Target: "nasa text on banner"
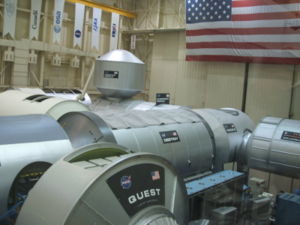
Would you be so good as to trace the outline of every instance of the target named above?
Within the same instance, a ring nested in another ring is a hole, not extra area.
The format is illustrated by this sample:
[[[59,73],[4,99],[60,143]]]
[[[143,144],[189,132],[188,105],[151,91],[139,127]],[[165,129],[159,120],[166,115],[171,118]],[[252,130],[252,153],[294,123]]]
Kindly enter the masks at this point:
[[[75,5],[75,20],[74,31],[73,42],[73,46],[75,47],[77,46],[81,48],[82,44],[83,29],[84,17],[85,7],[83,4],[77,3]]]
[[[30,33],[29,38],[31,39],[35,39],[37,40],[39,36],[40,19],[41,13],[42,0],[31,0],[31,11],[30,28]]]
[[[99,50],[99,44],[100,30],[101,18],[102,14],[102,10],[97,8],[93,8],[93,12],[92,29],[92,45],[92,49]]]
[[[291,1],[277,0],[216,0],[212,1],[204,0],[186,0],[186,59],[190,61],[225,61],[248,62],[274,63],[295,64],[300,64],[300,0],[295,0]]]
[[[4,5],[4,19],[3,32],[3,36],[7,35],[8,34],[13,38],[15,38],[16,17],[17,9],[17,0],[5,0]]]
[[[61,43],[62,24],[63,20],[64,6],[64,0],[55,0],[54,9],[54,13],[53,30],[53,43]]]
[[[117,49],[118,45],[119,28],[119,23],[120,15],[115,13],[112,13],[111,26],[110,43],[110,51]]]

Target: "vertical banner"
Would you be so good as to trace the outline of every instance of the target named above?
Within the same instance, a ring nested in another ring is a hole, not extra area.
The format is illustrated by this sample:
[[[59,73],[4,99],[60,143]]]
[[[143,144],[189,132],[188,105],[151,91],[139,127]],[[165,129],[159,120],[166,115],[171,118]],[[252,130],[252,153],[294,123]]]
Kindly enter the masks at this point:
[[[42,0],[31,0],[31,11],[30,28],[30,33],[29,38],[31,39],[35,39],[37,40],[39,36],[40,19],[41,13]]]
[[[17,0],[5,0],[4,9],[4,19],[3,32],[3,36],[7,35],[8,34],[13,38],[15,38],[15,29],[16,23],[17,5]]]
[[[64,4],[65,1],[63,0],[55,0],[54,7],[54,13],[53,30],[53,43],[61,43],[61,39],[62,25],[63,20]]]
[[[120,15],[115,13],[112,13],[111,23],[111,27],[110,44],[110,51],[117,49],[118,45],[119,28],[119,23]]]
[[[84,21],[84,17],[85,7],[83,4],[77,3],[75,5],[75,22],[74,29],[73,42],[73,46],[75,47],[77,46],[81,48],[82,44],[83,25]]]
[[[99,44],[100,28],[101,22],[102,10],[97,8],[93,8],[93,12],[92,29],[92,49],[99,50]]]

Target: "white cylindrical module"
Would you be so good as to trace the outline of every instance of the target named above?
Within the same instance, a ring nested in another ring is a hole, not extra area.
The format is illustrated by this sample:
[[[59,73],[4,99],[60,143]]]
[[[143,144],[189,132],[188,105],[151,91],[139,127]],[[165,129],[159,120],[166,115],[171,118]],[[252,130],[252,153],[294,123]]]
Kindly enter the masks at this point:
[[[123,224],[134,225],[186,225],[188,218],[186,190],[182,179],[177,174],[175,169],[165,160],[158,156],[144,153],[126,154],[127,150],[118,145],[105,143],[101,143],[85,147],[56,162],[39,181],[31,191],[21,211],[17,221],[17,225],[106,225],[119,225]]]
[[[139,59],[131,53],[125,50],[118,49],[110,52],[102,56],[97,58],[96,62],[94,79],[95,81],[95,85],[102,94],[107,97],[120,98],[129,98],[140,92],[144,90],[145,70],[145,64]]]
[[[300,121],[271,117],[266,117],[259,123],[249,140],[247,147],[248,159],[248,167],[292,177],[300,178]]]
[[[183,109],[175,109],[173,110],[153,110],[141,111],[137,110],[123,111],[110,110],[104,111],[99,111],[97,115],[90,112],[71,112],[65,115],[58,121],[69,135],[71,142],[75,148],[91,143],[110,139],[116,143],[126,147],[135,152],[147,152],[159,155],[170,161],[178,170],[181,175],[186,178],[211,170],[213,165],[213,141],[203,121],[193,112]]]
[[[8,90],[0,94],[0,106],[1,104],[0,112],[0,116],[24,115],[33,114],[46,114],[52,117],[57,120],[63,115],[68,112],[77,111],[88,111],[88,108],[84,105],[76,101],[59,98],[48,96],[41,94],[32,94],[24,93],[20,91],[16,90]]]
[[[4,212],[19,201],[19,196],[28,195],[26,194],[48,167],[61,157],[73,151],[73,149],[67,135],[64,131],[54,119],[45,115],[27,115],[21,116],[0,117],[0,175],[1,179],[0,186],[0,215]]]
[[[218,171],[225,169],[223,167],[224,163],[232,162],[237,160],[237,155],[241,149],[243,142],[244,136],[245,136],[253,131],[255,126],[253,122],[249,117],[249,116],[239,110],[235,109],[227,108],[222,109],[200,109],[192,110],[196,113],[205,121],[213,135],[214,140],[215,144],[215,170]]]

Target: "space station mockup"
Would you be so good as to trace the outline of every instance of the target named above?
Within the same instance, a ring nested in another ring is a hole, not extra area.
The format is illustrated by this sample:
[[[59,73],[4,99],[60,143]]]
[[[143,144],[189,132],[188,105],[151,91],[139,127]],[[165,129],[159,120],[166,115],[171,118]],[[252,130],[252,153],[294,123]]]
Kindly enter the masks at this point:
[[[272,200],[268,195],[256,196],[252,195],[248,185],[248,170],[253,168],[294,178],[300,178],[300,121],[271,117],[263,118],[259,124],[255,125],[249,116],[237,109],[228,108],[216,109],[193,109],[181,106],[156,105],[150,102],[127,100],[144,89],[144,63],[126,50],[115,50],[96,59],[95,84],[105,98],[98,101],[97,105],[85,105],[77,101],[17,90],[9,90],[0,94],[0,132],[0,173],[2,178],[0,184],[0,224],[35,225],[154,225],[239,224],[243,221],[265,223],[269,218]],[[224,170],[225,163],[236,163],[237,170]],[[286,215],[280,211],[273,215],[278,221]],[[298,204],[291,208],[300,207],[300,199]]]

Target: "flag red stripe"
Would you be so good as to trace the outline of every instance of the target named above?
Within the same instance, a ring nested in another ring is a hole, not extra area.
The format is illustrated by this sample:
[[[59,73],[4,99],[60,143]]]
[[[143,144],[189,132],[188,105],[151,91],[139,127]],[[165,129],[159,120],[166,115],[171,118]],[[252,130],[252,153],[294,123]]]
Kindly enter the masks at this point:
[[[294,11],[292,12],[285,12],[267,13],[248,14],[234,14],[231,19],[234,21],[243,21],[260,20],[266,20],[285,19],[293,19],[300,18],[300,12],[298,11]]]
[[[280,63],[281,64],[298,64],[300,63],[300,59],[298,58],[286,58],[266,57],[249,57],[237,56],[233,56],[209,55],[205,55],[195,56],[187,55],[186,58],[187,61],[211,61],[240,62],[265,63],[276,64]]]
[[[300,0],[243,0],[239,1],[232,1],[232,7],[245,7],[258,6],[269,5],[286,4],[291,4],[300,3]]]
[[[199,42],[195,43],[187,43],[186,46],[187,49],[207,49],[211,48],[236,49],[271,49],[290,50],[300,50],[300,44],[299,42],[289,43],[282,43],[262,42],[252,42],[254,43],[246,42]]]
[[[300,34],[300,27],[275,27],[273,28],[235,28],[237,29],[229,28],[208,29],[191,30],[187,30],[186,33],[187,36],[191,36],[212,35],[249,35],[270,34]]]

